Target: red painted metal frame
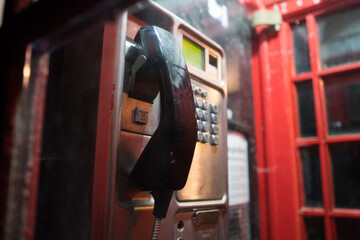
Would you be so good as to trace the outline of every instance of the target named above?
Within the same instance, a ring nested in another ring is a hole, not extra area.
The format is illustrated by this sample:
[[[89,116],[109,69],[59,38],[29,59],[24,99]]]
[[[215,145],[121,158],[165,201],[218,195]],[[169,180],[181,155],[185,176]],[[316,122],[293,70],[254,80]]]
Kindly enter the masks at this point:
[[[267,175],[265,171],[267,167],[266,158],[265,159],[266,153],[265,143],[264,136],[265,138],[264,127],[264,112],[262,91],[261,76],[261,65],[259,56],[260,54],[260,49],[259,45],[260,39],[253,39],[253,45],[252,43],[253,53],[252,61],[253,75],[252,74],[253,81],[254,103],[255,127],[256,146],[257,160],[258,181],[259,203],[260,220],[261,234],[261,239],[265,240],[269,239],[270,235],[269,231],[270,226],[268,206],[267,203],[268,203],[267,196],[269,195],[267,183]],[[266,39],[261,39],[262,41],[266,41]]]
[[[255,119],[257,146],[259,190],[259,198],[264,200],[260,203],[261,233],[262,239],[306,239],[306,231],[303,217],[323,217],[326,239],[337,239],[334,217],[347,217],[360,218],[360,210],[348,209],[334,209],[334,191],[333,187],[331,163],[328,144],[341,142],[360,141],[360,134],[351,134],[332,136],[328,135],[324,90],[324,78],[356,71],[360,68],[360,63],[354,63],[322,70],[319,53],[319,44],[316,16],[358,4],[357,0],[336,1],[332,0],[323,0],[318,4],[305,0],[302,7],[293,5],[298,1],[290,0],[287,6],[293,6],[283,17],[285,21],[279,34],[275,36],[258,30],[258,38],[253,41],[253,78],[254,94]],[[304,194],[299,147],[318,146],[321,172],[323,203],[324,208],[310,208],[304,206]],[[307,138],[300,138],[299,121],[295,82],[311,80],[313,88],[317,131],[317,137]],[[309,39],[309,47],[311,63],[311,72],[295,75],[294,56],[290,24],[299,20],[306,21]],[[279,182],[282,181],[287,182],[291,185],[297,187],[294,202],[284,202],[281,193],[286,185]],[[276,158],[278,151],[274,144],[281,144],[283,150],[290,158],[286,162],[280,158]],[[280,165],[289,167],[287,174],[280,175],[275,168],[273,173],[267,172]],[[279,210],[280,205],[290,211],[296,211],[297,216],[286,214]],[[277,1],[270,0],[264,1],[268,8],[272,9],[272,5],[275,1],[280,4],[285,1]],[[285,108],[292,117],[289,118],[276,108]],[[283,82],[282,93],[275,87],[279,87],[274,81]],[[276,69],[275,64],[283,66],[282,74]],[[290,130],[287,136],[282,135],[283,128]],[[291,229],[287,228],[291,224],[297,224],[297,227]],[[291,210],[294,203],[297,205],[296,210]],[[291,162],[292,161],[297,164],[292,167]],[[279,93],[276,96],[270,91]],[[273,134],[278,129],[279,134]],[[281,227],[283,232],[278,232]]]
[[[118,26],[117,22],[113,21],[105,24],[103,38],[102,60],[101,67],[99,98],[97,126],[96,145],[93,184],[92,210],[91,231],[91,239],[98,240],[106,238],[107,230],[107,211],[108,195],[111,171],[110,166],[111,142],[112,134],[111,130],[112,120],[112,113],[114,109],[114,101],[118,96],[114,96],[115,92],[115,87],[114,76],[116,67],[115,63]]]
[[[267,202],[260,202],[261,222],[261,235],[263,239],[300,239],[300,218],[298,214],[298,201],[297,170],[295,158],[295,138],[292,130],[294,126],[291,116],[292,114],[291,87],[288,70],[284,66],[288,63],[281,61],[286,59],[286,51],[281,51],[281,46],[287,45],[287,38],[284,31],[280,31],[279,35],[265,31],[261,31],[258,40],[258,51],[254,51],[253,60],[254,99],[255,109],[255,124],[257,143],[258,169],[259,183],[259,198]],[[282,180],[290,177],[292,179],[288,181]],[[285,86],[286,91],[283,91]]]

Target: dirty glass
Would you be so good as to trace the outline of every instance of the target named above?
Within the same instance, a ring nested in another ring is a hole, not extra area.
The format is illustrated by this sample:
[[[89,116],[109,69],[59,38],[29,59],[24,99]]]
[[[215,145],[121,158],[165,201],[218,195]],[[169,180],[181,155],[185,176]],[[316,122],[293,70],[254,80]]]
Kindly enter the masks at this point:
[[[95,153],[99,83],[102,43],[102,30],[80,38],[73,42],[55,48],[50,51],[49,71],[46,95],[40,169],[37,203],[35,239],[90,239],[91,211],[92,189]]]
[[[350,143],[341,143],[333,144],[329,145],[330,154],[332,166],[333,182],[334,187],[335,203],[335,208],[353,208],[360,209],[360,187],[359,189],[360,181],[360,142],[352,142]]]
[[[331,67],[345,64],[355,62],[360,60],[360,9],[358,6],[357,8],[347,9],[336,12],[329,15],[323,15],[316,18],[318,26],[320,51],[322,67],[325,69]]]
[[[295,65],[296,73],[298,74],[303,73],[310,72],[311,68],[310,63],[309,49],[308,40],[308,36],[307,32],[306,23],[304,22],[300,22],[302,23],[298,23],[291,25],[291,28],[293,40],[293,48],[295,61]]]
[[[324,79],[324,86],[326,106],[327,113],[328,129],[330,135],[343,134],[360,133],[360,74],[350,74],[348,75],[343,75],[339,77],[328,79]]]
[[[312,81],[311,80],[309,81],[299,82],[295,84],[297,92],[298,108],[298,112],[300,127],[300,133],[301,137],[313,137],[317,135],[316,128],[315,112],[314,103],[314,98],[312,85]]]
[[[304,219],[306,230],[306,234],[307,240],[324,240],[325,238],[324,223],[324,219],[321,217],[305,217]]]
[[[335,221],[337,239],[342,240],[349,240],[360,239],[360,219],[352,218],[336,218]]]
[[[255,163],[254,154],[255,148],[254,144],[253,125],[253,108],[251,58],[252,54],[251,49],[251,31],[249,24],[247,9],[236,0],[202,0],[194,1],[190,0],[178,1],[156,0],[156,2],[171,11],[201,32],[219,44],[224,50],[226,57],[226,64],[228,100],[228,115],[229,127],[239,131],[245,131],[249,137],[249,156],[250,162]],[[260,215],[253,212],[249,214],[245,214],[250,208],[250,204],[248,203],[243,206],[231,207],[229,214],[231,218],[230,227],[230,239],[254,239],[258,237],[250,234],[250,226],[255,229],[258,223],[250,224],[250,217],[255,223]],[[256,206],[256,199],[252,199],[253,206]],[[250,179],[253,179],[251,174],[257,174],[250,171]],[[255,189],[256,183],[252,182],[253,189]],[[257,233],[256,228],[252,233]],[[247,226],[243,228],[240,226]]]
[[[310,147],[306,147],[300,148],[302,166],[303,174],[303,179],[305,198],[305,206],[310,207],[323,207],[322,200],[322,195],[320,165],[319,153],[318,146],[312,146]]]

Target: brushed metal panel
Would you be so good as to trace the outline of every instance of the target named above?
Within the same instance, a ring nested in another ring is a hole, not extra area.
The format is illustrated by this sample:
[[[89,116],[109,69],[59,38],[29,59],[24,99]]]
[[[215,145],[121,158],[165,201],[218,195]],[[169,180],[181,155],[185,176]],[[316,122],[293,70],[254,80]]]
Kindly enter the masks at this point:
[[[117,193],[119,201],[119,204],[125,208],[132,208],[136,206],[144,206],[153,204],[153,200],[151,196],[148,192],[144,192],[140,191],[129,183],[128,180],[130,173],[146,145],[150,139],[150,137],[145,135],[123,131],[120,132],[118,150],[119,148],[117,163]]]
[[[215,104],[219,106],[219,125],[218,123],[219,131],[219,145],[210,145],[210,143],[197,143],[192,164],[187,182],[184,188],[176,193],[178,201],[188,201],[211,200],[216,200],[221,199],[225,193],[225,185],[224,180],[225,176],[224,161],[226,161],[226,134],[226,129],[224,129],[224,123],[226,120],[223,111],[220,110],[226,108],[224,98],[219,91],[204,84],[198,82],[194,79],[192,79],[193,86],[194,85],[208,91],[208,96],[205,98],[209,104]]]
[[[218,209],[212,209],[208,210],[204,210],[183,212],[175,214],[174,229],[174,240],[183,239],[188,239],[199,240],[204,239],[213,240],[222,239],[224,238],[222,228],[224,221],[224,217],[222,211]],[[198,218],[203,218],[199,222]]]
[[[123,94],[122,101],[123,101],[121,117],[121,130],[123,130],[142,134],[151,135],[154,133],[159,123],[160,117],[160,94],[156,97],[153,104],[148,103],[132,98],[128,97],[128,94],[124,92]],[[140,109],[148,112],[148,123],[143,125],[135,123],[134,118],[134,111],[136,107]]]

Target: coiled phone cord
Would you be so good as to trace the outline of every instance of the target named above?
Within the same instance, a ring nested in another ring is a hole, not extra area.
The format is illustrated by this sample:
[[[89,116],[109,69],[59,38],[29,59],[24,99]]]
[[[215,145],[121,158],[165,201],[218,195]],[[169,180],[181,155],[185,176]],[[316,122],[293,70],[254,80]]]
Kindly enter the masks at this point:
[[[155,218],[153,227],[153,231],[151,240],[158,240],[159,236],[161,223],[161,219],[156,217]]]

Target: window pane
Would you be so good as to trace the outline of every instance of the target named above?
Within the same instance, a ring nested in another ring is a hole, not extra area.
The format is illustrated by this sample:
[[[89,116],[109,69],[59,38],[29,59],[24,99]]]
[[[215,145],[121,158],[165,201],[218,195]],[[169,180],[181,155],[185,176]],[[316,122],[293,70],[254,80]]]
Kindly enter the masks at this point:
[[[295,64],[296,72],[297,74],[311,71],[310,64],[309,50],[308,43],[308,38],[306,26],[305,22],[302,23],[293,25],[292,24],[291,30],[292,28],[293,44],[294,50]]]
[[[102,47],[102,31],[83,37],[76,41],[63,46],[51,52],[49,68],[49,72],[44,120],[42,146],[37,205],[35,239],[56,239],[60,240],[75,239],[90,239],[92,187],[95,153],[100,74]]]
[[[360,219],[350,218],[336,218],[335,221],[336,227],[337,239],[342,240],[351,240],[360,239]]]
[[[314,105],[314,99],[313,95],[312,82],[310,81],[304,81],[306,82],[302,82],[296,83],[297,94],[298,100],[299,120],[300,124],[300,129],[301,137],[312,137],[317,135],[316,130],[315,112]]]
[[[317,19],[320,44],[320,52],[323,68],[327,68],[360,60],[360,8],[356,8],[354,9],[348,9],[325,16],[319,16]]]
[[[308,217],[304,218],[306,229],[307,240],[324,240],[325,238],[324,227],[324,223],[323,218],[319,217]]]
[[[351,79],[344,76],[340,78],[324,80],[327,113],[328,125],[329,134],[338,134],[355,133],[360,132],[360,74],[355,75],[350,75]]]
[[[360,208],[360,146],[360,142],[356,142],[352,143],[345,143],[333,144],[329,145],[329,148],[331,157],[333,177],[334,190],[335,194],[335,206],[338,208]]]
[[[305,196],[305,205],[309,207],[323,207],[322,200],[321,179],[319,156],[318,146],[313,146],[311,147],[305,147],[300,149],[302,163],[303,177],[304,188]]]

